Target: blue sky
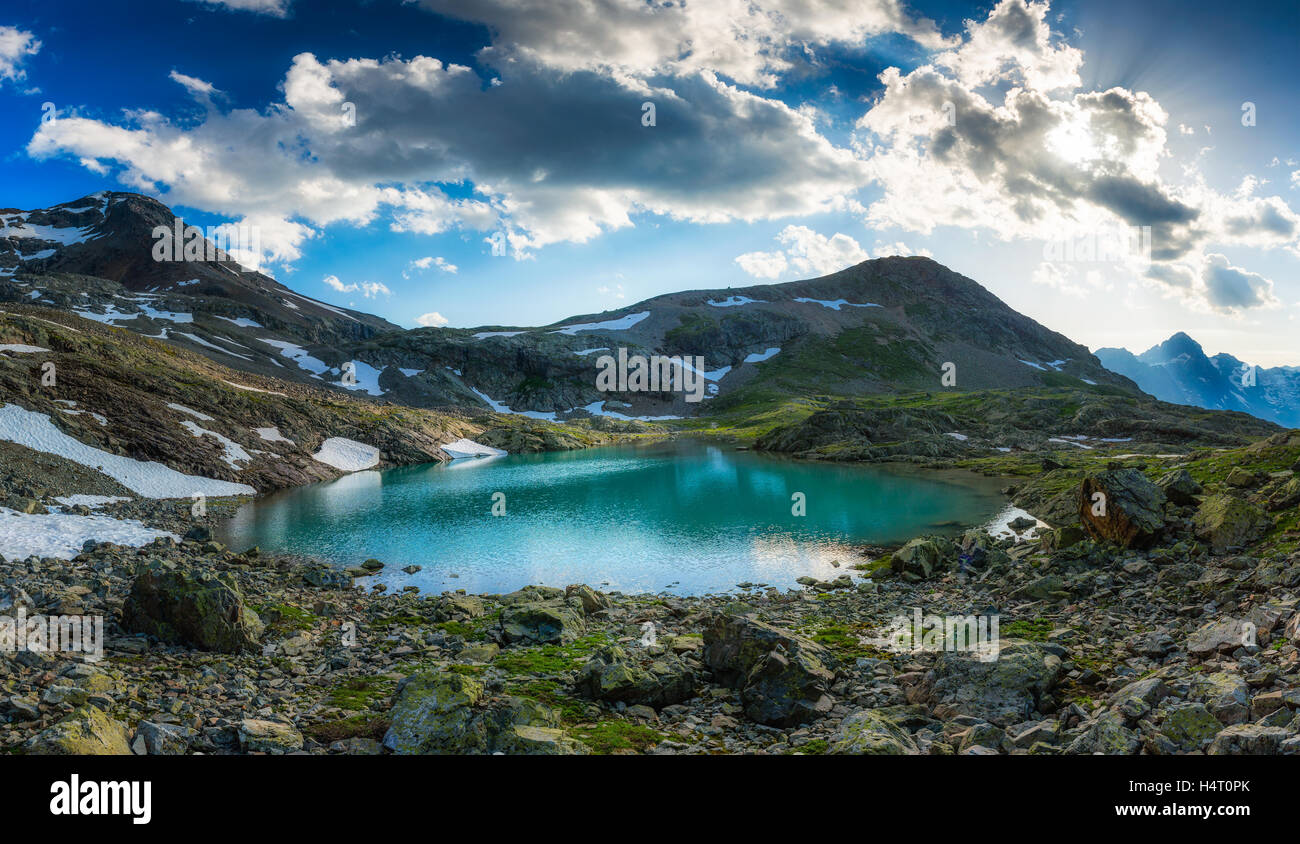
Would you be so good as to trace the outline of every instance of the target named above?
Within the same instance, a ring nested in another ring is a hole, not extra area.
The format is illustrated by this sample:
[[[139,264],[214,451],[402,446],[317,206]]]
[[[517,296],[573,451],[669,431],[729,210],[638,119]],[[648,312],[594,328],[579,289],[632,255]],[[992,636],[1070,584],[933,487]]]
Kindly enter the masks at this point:
[[[1300,288],[1300,112],[1295,101],[1297,8],[1291,3],[1210,4],[1169,0],[969,3],[889,0],[726,0],[686,6],[630,0],[373,0],[364,3],[261,0],[77,3],[11,0],[0,13],[0,204],[22,208],[48,206],[105,188],[150,192],[199,225],[244,220],[259,226],[271,273],[305,295],[377,313],[399,324],[537,324],[623,306],[662,292],[805,278],[885,254],[926,254],[984,284],[1017,309],[1085,344],[1144,348],[1182,329],[1207,346],[1260,364],[1300,364],[1293,342]],[[1057,238],[1093,245],[1135,226],[1150,230],[1151,256],[1129,249],[1104,261],[1063,258]],[[642,102],[656,103],[656,125],[642,126]],[[509,242],[506,256],[491,255],[493,234]],[[53,102],[58,120],[42,124],[43,104]],[[1253,103],[1254,125],[1243,125],[1243,103]]]

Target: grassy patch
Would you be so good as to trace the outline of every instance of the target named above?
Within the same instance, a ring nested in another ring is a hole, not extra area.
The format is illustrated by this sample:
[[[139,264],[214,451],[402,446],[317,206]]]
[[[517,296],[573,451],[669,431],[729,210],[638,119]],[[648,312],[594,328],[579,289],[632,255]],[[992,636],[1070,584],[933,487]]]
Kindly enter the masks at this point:
[[[1004,623],[1000,623],[999,628],[1000,635],[1005,638],[1014,638],[1023,639],[1034,642],[1045,642],[1054,627],[1053,623],[1049,620],[1041,618],[1030,620],[1020,620]]]
[[[670,737],[665,734],[651,728],[621,719],[612,719],[594,724],[577,726],[570,733],[598,754],[606,754],[621,751],[645,752]]]
[[[392,693],[395,687],[394,681],[383,678],[371,677],[355,677],[345,681],[331,690],[327,698],[327,703],[338,708],[355,711],[362,711],[371,709],[375,702],[386,697]]]
[[[378,741],[382,740],[390,725],[390,720],[383,716],[358,716],[321,722],[304,726],[302,731],[305,735],[322,744],[327,744],[352,738],[370,738]]]
[[[546,675],[562,673],[579,667],[596,649],[609,643],[611,639],[605,634],[601,633],[582,637],[567,645],[552,645],[510,650],[500,653],[493,661],[493,665],[511,674]]]

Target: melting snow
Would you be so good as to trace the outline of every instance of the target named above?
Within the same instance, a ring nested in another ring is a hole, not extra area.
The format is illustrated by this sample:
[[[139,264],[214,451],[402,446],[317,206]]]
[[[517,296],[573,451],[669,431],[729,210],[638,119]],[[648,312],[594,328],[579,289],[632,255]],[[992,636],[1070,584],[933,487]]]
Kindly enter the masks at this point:
[[[281,349],[281,355],[292,360],[302,369],[314,375],[318,376],[333,369],[328,365],[307,353],[305,349],[291,342],[269,338],[257,338],[268,345]]]
[[[758,300],[743,296],[737,295],[733,295],[722,301],[707,300],[705,304],[715,307],[728,307],[739,306],[752,303],[761,303],[766,300]]]
[[[794,298],[795,302],[818,304],[822,306],[836,311],[840,310],[842,306],[859,307],[883,307],[873,303],[851,303],[844,299],[830,300],[820,300],[804,297]]]
[[[762,353],[754,353],[747,356],[744,360],[745,363],[755,363],[764,361],[769,359],[781,351],[779,347],[769,347]]]
[[[277,427],[263,427],[253,429],[262,440],[270,442],[281,442],[295,445],[294,441],[287,438],[280,434]]]
[[[522,331],[499,331],[497,332],[480,332],[473,335],[474,339],[482,339],[490,337],[511,337],[526,333]]]
[[[179,423],[184,427],[196,438],[200,438],[204,436],[210,436],[215,438],[223,445],[224,451],[222,459],[233,468],[242,469],[241,463],[251,462],[252,458],[239,444],[220,434],[203,428],[192,422],[187,420]]]
[[[18,405],[6,404],[0,408],[0,438],[35,450],[60,456],[103,473],[139,495],[151,498],[187,498],[197,493],[209,496],[252,495],[256,492],[251,486],[184,474],[157,462],[145,462],[109,453],[80,442],[57,429],[46,415],[26,410]]]
[[[57,501],[67,506],[75,506],[82,505],[93,508],[119,502],[132,501],[130,497],[81,494],[75,494],[67,496],[55,497]]]
[[[378,448],[342,437],[333,437],[324,441],[318,451],[312,455],[314,459],[345,472],[352,472],[373,468],[379,464],[380,456]]]
[[[10,352],[23,354],[32,353],[49,352],[50,350],[42,347],[20,344],[0,344],[0,351]]]
[[[168,532],[148,527],[136,520],[121,520],[99,515],[85,516],[66,514],[22,514],[0,507],[0,554],[10,559],[24,559],[29,556],[52,557],[71,559],[79,554],[85,543],[90,540],[134,547],[144,545],[161,536],[167,536],[178,542],[180,538]]]
[[[186,414],[203,421],[213,421],[213,417],[179,404],[173,403],[168,403],[167,407]]]
[[[549,333],[559,333],[572,336],[581,331],[604,330],[625,330],[637,324],[650,316],[650,312],[646,311],[635,314],[626,315],[620,318],[594,323],[577,324],[550,331]]]
[[[453,442],[440,446],[442,450],[454,459],[466,458],[499,456],[506,455],[507,451],[483,445],[465,438],[461,438]]]
[[[216,318],[229,322],[237,326],[247,328],[262,328],[262,325],[251,319],[242,317],[234,319],[222,316],[216,316]]]

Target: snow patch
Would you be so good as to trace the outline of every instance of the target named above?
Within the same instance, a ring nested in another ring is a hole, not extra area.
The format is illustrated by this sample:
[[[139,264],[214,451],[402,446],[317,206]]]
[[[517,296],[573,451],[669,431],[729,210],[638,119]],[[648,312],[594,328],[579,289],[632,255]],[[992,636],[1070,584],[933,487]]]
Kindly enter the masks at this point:
[[[212,497],[255,494],[256,490],[247,485],[183,474],[160,463],[140,461],[106,452],[83,443],[57,429],[47,415],[29,411],[17,405],[5,404],[0,410],[0,438],[39,451],[60,456],[103,473],[139,495],[151,498],[187,498],[197,493]]]
[[[318,451],[312,455],[313,459],[345,472],[353,472],[373,468],[380,463],[380,453],[378,448],[342,437],[333,437],[324,441]]]
[[[270,442],[281,442],[296,446],[296,443],[280,434],[277,426],[256,428],[253,429],[262,440]]]
[[[148,527],[136,520],[121,520],[99,515],[85,516],[66,514],[22,514],[0,507],[0,554],[9,559],[24,559],[31,556],[71,559],[78,555],[87,541],[108,542],[119,545],[136,547],[150,543],[157,537],[166,536],[178,542],[180,538],[168,532]]]
[[[548,332],[552,333],[559,333],[572,336],[581,331],[606,330],[624,330],[632,327],[650,316],[650,312],[646,311],[635,314],[630,314],[620,318],[600,322],[570,325]]]
[[[168,403],[166,407],[181,412],[203,421],[213,421],[213,417],[179,404],[173,403]]]
[[[731,307],[754,303],[762,303],[766,300],[758,300],[743,296],[737,295],[733,295],[724,300],[716,301],[711,299],[706,301],[707,305],[715,307]]]
[[[461,438],[453,442],[439,446],[441,449],[454,459],[501,456],[508,454],[505,450],[489,447],[465,438]]]
[[[793,299],[797,302],[817,304],[833,310],[838,311],[844,306],[855,307],[882,307],[881,305],[870,303],[851,303],[844,299],[830,300],[820,300],[803,297]]]

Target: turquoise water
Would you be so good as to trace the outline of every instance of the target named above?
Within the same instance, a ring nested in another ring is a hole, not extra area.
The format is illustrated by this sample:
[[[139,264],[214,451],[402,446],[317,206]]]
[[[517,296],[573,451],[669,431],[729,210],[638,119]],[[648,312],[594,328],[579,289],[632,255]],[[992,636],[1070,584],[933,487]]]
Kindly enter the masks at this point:
[[[283,491],[243,506],[222,529],[222,540],[238,550],[255,544],[266,550],[304,554],[348,566],[374,556],[387,564],[379,579],[395,590],[412,583],[426,593],[463,588],[470,592],[506,592],[532,583],[556,586],[582,582],[606,590],[688,594],[729,589],[742,582],[789,587],[802,575],[833,579],[861,558],[854,545],[900,541],[919,534],[986,522],[1005,506],[996,482],[966,473],[943,473],[791,460],[690,439],[651,444],[468,460],[351,474],[335,481]],[[795,492],[804,493],[806,516],[791,515]],[[411,563],[424,568],[412,576],[398,571]]]

